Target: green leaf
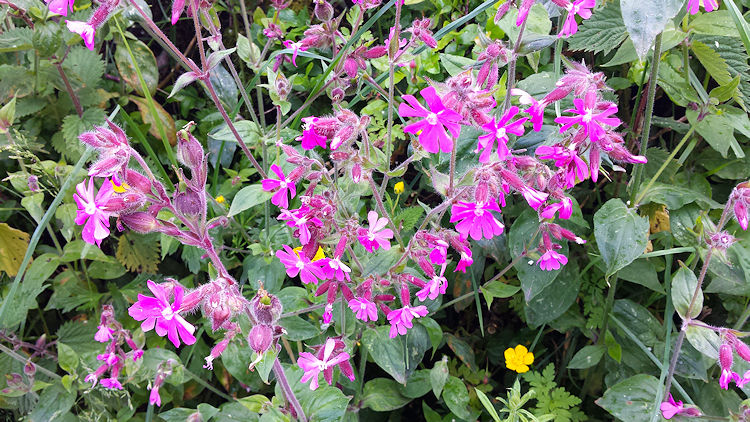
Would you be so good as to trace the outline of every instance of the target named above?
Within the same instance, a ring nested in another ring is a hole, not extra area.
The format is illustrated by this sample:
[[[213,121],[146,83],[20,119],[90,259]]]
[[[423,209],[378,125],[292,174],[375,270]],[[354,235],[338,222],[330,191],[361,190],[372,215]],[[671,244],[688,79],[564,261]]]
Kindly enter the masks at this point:
[[[56,150],[68,158],[76,160],[82,155],[85,148],[78,139],[79,135],[85,132],[93,129],[94,125],[101,125],[105,124],[107,116],[103,110],[91,107],[86,109],[81,118],[74,114],[66,116],[63,120],[61,131],[65,144],[65,148],[61,150],[56,147]]]
[[[431,385],[430,370],[425,369],[421,369],[412,374],[407,381],[407,385],[396,384],[401,394],[404,396],[412,399],[421,397],[428,393],[432,389]]]
[[[132,233],[122,233],[118,241],[118,247],[116,253],[117,260],[131,272],[137,272],[156,273],[158,270],[158,265],[160,261],[159,244],[155,240],[155,235],[143,235]]]
[[[691,44],[691,48],[696,57],[712,77],[715,80],[721,85],[728,85],[732,80],[726,62],[718,53],[704,43],[697,41],[693,41]]]
[[[618,272],[618,278],[634,283],[639,284],[656,292],[665,293],[664,289],[660,282],[653,262],[648,259],[638,259],[623,268]]]
[[[6,273],[10,278],[17,274],[28,245],[29,239],[29,234],[11,227],[5,223],[0,223],[0,270]]]
[[[57,256],[50,254],[43,254],[33,261],[28,270],[24,275],[23,282],[20,287],[20,291],[13,301],[12,307],[8,308],[7,316],[0,323],[0,327],[8,328],[12,327],[26,319],[27,311],[38,307],[37,298],[46,288],[45,283],[49,277],[57,268],[59,264]],[[26,249],[26,244],[24,243],[23,248],[19,250],[22,256]],[[0,232],[0,250],[2,250],[2,235]]]
[[[515,265],[521,283],[521,287],[524,293],[524,297],[527,303],[542,292],[547,286],[551,285],[562,271],[546,271],[541,269],[536,263],[534,257],[529,256],[528,259],[521,259]],[[537,245],[531,243],[537,239],[532,239],[539,226],[539,221],[537,213],[532,210],[527,209],[515,220],[508,233],[508,242],[512,256],[519,256],[527,247],[531,248]],[[559,252],[566,256],[568,252],[568,246],[566,242],[562,242],[562,248]]]
[[[43,391],[40,396],[37,404],[32,412],[28,416],[29,422],[55,422],[65,420],[65,414],[71,409],[75,402],[76,394],[67,392],[62,385],[54,384]]]
[[[417,206],[413,207],[410,207],[403,210],[397,215],[393,219],[395,226],[400,228],[402,232],[412,230],[416,225],[420,218],[424,212],[424,208]]]
[[[60,258],[61,262],[73,262],[82,259],[106,262],[109,263],[114,262],[113,258],[105,254],[95,245],[91,245],[80,239],[67,243],[63,248],[63,254]]]
[[[433,367],[430,371],[430,381],[433,392],[438,399],[441,395],[444,387],[447,381],[449,376],[449,372],[447,364],[447,357],[444,356],[443,359],[435,363]]]
[[[264,191],[259,183],[253,185],[244,187],[237,193],[232,201],[228,215],[229,218],[255,206],[263,203],[271,199],[272,193]]]
[[[697,286],[697,279],[694,273],[690,270],[681,266],[672,279],[672,285],[671,292],[673,304],[675,309],[682,319],[686,319],[688,308]],[[691,318],[696,318],[702,310],[703,306],[703,293],[700,288],[692,310],[689,316]]]
[[[28,196],[22,198],[21,202],[22,206],[26,209],[34,220],[39,223],[45,211],[43,208],[44,192],[38,192]]]
[[[640,374],[629,378],[614,385],[605,392],[603,397],[596,400],[596,404],[600,406],[619,419],[636,421],[642,420],[644,415],[648,415],[653,412],[655,404],[655,399],[659,385],[658,379],[650,375]]]
[[[701,13],[691,19],[689,26],[689,30],[694,33],[715,36],[725,36],[739,38],[739,32],[733,22],[729,10],[715,10],[714,12],[708,13]]]
[[[466,386],[462,380],[454,376],[450,376],[444,387],[442,394],[443,399],[450,410],[457,416],[468,421],[472,417],[471,413],[467,408],[469,404],[469,395]]]
[[[475,389],[477,396],[482,404],[495,422],[500,422],[501,420],[494,406],[491,402],[489,398],[479,389]]]
[[[618,198],[613,198],[603,205],[594,215],[594,233],[602,258],[607,266],[606,277],[610,276],[636,259],[645,251],[648,240],[649,224],[648,218],[638,216],[634,210],[630,209]]]
[[[72,348],[64,343],[60,342],[57,342],[58,356],[58,363],[60,367],[68,373],[73,374],[78,365],[79,360],[78,356]]]
[[[132,52],[132,56],[124,44],[117,42],[114,54],[114,60],[120,75],[130,89],[135,90],[140,96],[144,96],[144,91],[141,85],[134,63],[135,61],[140,71],[146,86],[152,96],[155,92],[159,81],[159,74],[155,56],[148,46],[140,40],[129,40],[128,43]]]
[[[537,327],[543,324],[553,321],[563,314],[576,300],[581,283],[581,279],[578,274],[578,268],[575,261],[567,263],[560,271],[560,276],[556,278],[554,282],[544,287],[538,294],[528,301],[524,310],[527,321],[530,326]]]
[[[287,333],[286,338],[291,341],[303,341],[314,337],[320,333],[319,327],[297,316],[293,316],[280,319],[278,323],[284,328],[286,329]]]
[[[722,115],[712,114],[705,116],[702,120],[698,121],[698,112],[691,110],[687,110],[686,115],[690,124],[694,126],[696,130],[706,141],[710,146],[721,154],[723,158],[728,158],[728,151],[731,145],[735,154],[739,153],[744,156],[734,135],[734,128],[729,119]]]
[[[3,32],[0,36],[0,53],[18,51],[31,49],[33,45],[32,41],[33,31],[31,28],[25,27],[18,27]]]
[[[719,348],[722,341],[718,335],[712,330],[708,328],[692,325],[690,325],[686,330],[686,337],[691,345],[697,350],[715,361],[719,359]]]
[[[424,327],[427,331],[432,347],[432,357],[434,355],[441,343],[443,338],[443,333],[441,328],[439,324],[433,319],[429,317],[422,317],[418,323]]]
[[[394,338],[389,337],[390,326],[383,326],[365,331],[362,338],[362,344],[367,348],[368,352],[375,362],[398,382],[404,385],[409,377],[417,368],[422,359],[425,352],[431,345],[427,331],[421,324],[414,324],[413,328],[408,331],[407,335]],[[404,360],[405,343],[409,359]]]
[[[451,334],[448,333],[444,335],[447,344],[454,353],[469,369],[474,371],[478,369],[475,359],[474,351],[469,344]]]
[[[620,7],[620,2],[616,0],[614,1],[606,2],[603,7],[597,9],[591,18],[583,21],[575,35],[568,38],[568,48],[571,50],[588,51],[596,53],[603,52],[605,55],[621,44],[628,37],[622,17]]]
[[[310,390],[308,384],[304,384],[299,382],[303,374],[302,370],[296,366],[283,365],[285,373],[295,395],[301,403],[304,412],[310,422],[321,422],[325,421],[336,422],[341,421],[347,409],[347,405],[352,396],[345,396],[343,392],[338,388],[328,386],[325,382],[321,382],[319,388],[313,391]],[[276,383],[275,392],[277,398],[284,397],[278,382]]]
[[[717,36],[699,35],[695,35],[694,40],[700,41],[714,49],[725,61],[727,65],[729,73],[733,78],[739,75],[740,79],[739,90],[745,103],[750,102],[750,67],[748,64],[747,54],[744,50],[743,43],[737,38]]]
[[[171,145],[176,145],[177,141],[176,136],[176,128],[175,123],[171,115],[165,110],[161,104],[150,98],[147,99],[132,95],[127,97],[136,104],[141,115],[142,121],[149,125],[149,133],[157,139],[163,139],[160,127],[164,129],[166,140]],[[154,109],[151,109],[150,105],[153,105]]]
[[[440,57],[440,61],[443,66],[450,76],[455,76],[467,69],[471,68],[476,61],[468,57],[444,53],[439,53]]]
[[[515,286],[504,283],[499,280],[496,280],[491,283],[487,285],[480,288],[482,292],[487,303],[488,309],[491,307],[492,302],[494,298],[506,298],[510,297],[514,295],[520,290],[520,286]]]
[[[178,407],[169,410],[165,412],[160,412],[158,416],[163,419],[167,422],[183,422],[189,420],[192,416],[196,414],[200,415],[201,412],[195,409],[193,409]],[[205,418],[200,420],[206,420]]]
[[[597,364],[601,360],[607,348],[603,345],[588,345],[578,351],[572,358],[567,367],[570,369],[584,369],[589,368]]]
[[[366,382],[363,391],[363,407],[368,407],[377,412],[388,412],[402,407],[411,401],[411,399],[402,395],[399,391],[400,384],[391,379],[383,378],[376,378]]]
[[[63,63],[63,67],[70,82],[74,89],[82,87],[88,87],[95,88],[101,83],[105,68],[105,64],[98,53],[90,50],[82,46],[75,46],[70,50]],[[95,108],[91,108],[84,111],[84,115],[91,110],[95,110],[98,112],[104,113],[101,109]],[[64,91],[64,85],[59,88]]]
[[[654,0],[647,2],[636,0],[621,0],[621,12],[625,26],[635,47],[636,53],[642,62],[645,58],[647,53],[652,46],[657,35],[662,32],[674,16],[678,13],[682,6],[683,2],[679,0]]]
[[[397,247],[393,247],[388,250],[379,250],[374,254],[369,254],[369,259],[364,264],[364,270],[362,276],[375,275],[381,275],[387,272],[399,259],[402,256]]]

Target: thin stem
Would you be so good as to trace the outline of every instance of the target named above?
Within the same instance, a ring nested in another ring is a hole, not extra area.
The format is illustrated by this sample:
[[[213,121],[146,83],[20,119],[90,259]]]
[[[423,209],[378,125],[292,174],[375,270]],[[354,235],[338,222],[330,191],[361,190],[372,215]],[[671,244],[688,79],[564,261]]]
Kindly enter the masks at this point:
[[[678,144],[672,151],[669,156],[650,180],[644,189],[639,189],[640,193],[639,193],[637,198],[633,204],[633,206],[637,206],[647,193],[648,191],[662,173],[671,162],[678,152],[686,142],[692,135],[695,129],[691,126],[688,132],[684,136]]]
[[[456,166],[457,144],[457,138],[453,138],[453,147],[451,151],[450,161],[449,168],[449,184],[448,193],[452,195],[454,188],[454,177]]]
[[[299,114],[303,111],[322,93],[337,79],[335,77],[330,80],[319,90],[316,93],[312,95],[298,108],[282,123],[281,127],[287,127],[295,118]]]
[[[606,332],[608,327],[609,318],[613,305],[616,290],[617,282],[617,275],[615,274],[612,279],[610,286],[605,304],[604,313],[602,324],[602,328],[598,339],[597,344],[603,344],[606,336]]]
[[[406,248],[405,247],[399,231],[393,222],[389,214],[385,208],[374,181],[371,176],[368,179],[368,180],[373,191],[373,196],[377,203],[378,207],[380,211],[388,221],[388,222],[393,230],[394,234],[402,249]]]
[[[655,96],[657,85],[659,63],[661,54],[662,33],[659,33],[656,37],[655,41],[648,89],[646,106],[640,144],[639,155],[645,155],[649,138],[652,117],[654,106]],[[631,188],[631,200],[638,190],[644,169],[644,164],[636,164],[635,171]]]
[[[273,370],[280,387],[281,387],[287,400],[293,408],[299,421],[306,422],[307,419],[300,404],[290,386],[283,368],[277,358],[276,358],[273,365]]]
[[[520,27],[518,36],[512,52],[512,59],[508,66],[508,74],[506,95],[500,114],[504,113],[510,105],[511,94],[510,93],[515,84],[516,65],[518,58],[518,54],[522,38],[525,28],[527,20],[524,20]]]
[[[393,104],[395,79],[394,75],[395,71],[395,55],[400,44],[400,35],[401,1],[396,1],[396,9],[395,22],[393,30],[393,35],[388,46],[390,59],[389,62],[389,75],[388,98],[388,118],[387,123],[386,150],[387,168],[390,169],[390,163],[392,151],[392,143],[393,111],[394,109]]]
[[[67,91],[79,117],[82,117],[83,113],[82,107],[79,99],[72,87],[62,67],[62,62],[58,63],[55,63],[55,66],[62,79]]]

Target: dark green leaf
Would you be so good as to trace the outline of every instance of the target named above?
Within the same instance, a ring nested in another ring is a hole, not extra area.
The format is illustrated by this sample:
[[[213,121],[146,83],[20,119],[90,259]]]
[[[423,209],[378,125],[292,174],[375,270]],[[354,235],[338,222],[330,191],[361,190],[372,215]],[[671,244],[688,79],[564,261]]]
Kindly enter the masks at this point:
[[[633,261],[644,252],[648,241],[649,223],[648,219],[638,216],[634,210],[630,209],[619,199],[615,198],[608,201],[594,214],[594,233],[602,258],[607,266],[606,275],[610,276]]]
[[[655,403],[655,399],[659,385],[658,379],[650,375],[640,374],[629,378],[613,386],[607,390],[602,398],[595,400],[597,404],[619,419],[636,421],[642,420],[644,415],[652,414]]]
[[[367,348],[368,352],[375,362],[398,382],[404,385],[408,378],[417,368],[425,352],[431,345],[427,331],[421,324],[414,324],[413,328],[409,330],[406,336],[389,337],[390,328],[386,326],[379,327],[365,331],[362,338],[362,344]],[[408,354],[408,360],[404,360],[404,341]]]
[[[391,379],[383,378],[376,378],[366,382],[363,391],[363,407],[368,407],[377,412],[388,412],[402,407],[411,401],[411,399],[402,395],[399,391],[400,384]]]
[[[607,54],[622,43],[627,38],[627,34],[620,10],[620,1],[605,2],[603,7],[599,8],[590,19],[583,21],[579,27],[578,32],[568,39],[568,49],[575,50],[592,51],[595,53],[603,52]]]
[[[589,368],[597,364],[604,355],[606,348],[604,345],[589,345],[579,350],[572,358],[568,365],[568,369],[584,369]]]
[[[678,314],[685,320],[687,312],[697,286],[697,279],[694,273],[685,267],[681,267],[674,275],[672,279],[672,283],[671,294],[674,307]],[[701,313],[703,306],[703,292],[699,289],[696,299],[689,317],[694,319]]]

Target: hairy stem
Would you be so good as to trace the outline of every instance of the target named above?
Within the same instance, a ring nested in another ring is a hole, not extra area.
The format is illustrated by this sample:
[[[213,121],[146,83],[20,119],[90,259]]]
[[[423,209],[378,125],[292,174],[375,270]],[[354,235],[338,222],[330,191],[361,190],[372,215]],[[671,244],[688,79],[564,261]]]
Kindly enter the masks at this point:
[[[394,234],[402,249],[406,248],[405,247],[399,231],[393,222],[389,214],[385,208],[374,181],[371,176],[367,177],[373,192],[373,196],[376,200],[379,209],[381,213],[387,219],[389,224],[393,230]]]
[[[306,422],[307,420],[303,410],[300,404],[290,386],[284,370],[277,357],[273,365],[273,370],[280,387],[281,387],[287,400],[293,408],[299,421]]]
[[[393,36],[388,46],[390,59],[389,62],[389,75],[388,98],[388,113],[387,124],[386,147],[385,151],[387,162],[387,168],[390,169],[391,158],[393,141],[392,140],[393,114],[394,106],[393,102],[394,94],[394,87],[395,83],[394,79],[395,67],[395,55],[400,43],[400,31],[401,5],[401,1],[396,1],[396,10],[395,21],[393,29]],[[394,48],[393,43],[395,43],[395,50]]]

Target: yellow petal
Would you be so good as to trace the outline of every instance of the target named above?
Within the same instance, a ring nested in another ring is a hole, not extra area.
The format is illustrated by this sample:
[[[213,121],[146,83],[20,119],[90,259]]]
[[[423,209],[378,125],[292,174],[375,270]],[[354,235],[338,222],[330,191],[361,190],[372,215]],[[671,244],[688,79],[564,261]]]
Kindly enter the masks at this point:
[[[322,247],[319,246],[318,250],[317,250],[315,255],[311,261],[316,261],[325,258],[325,255],[323,250]]]
[[[523,358],[523,364],[528,365],[532,364],[534,360],[534,357],[533,353],[527,353]]]
[[[529,367],[525,365],[521,365],[516,369],[516,373],[517,371],[520,375],[520,373],[524,373],[529,371]]]
[[[504,355],[506,361],[510,361],[515,359],[516,355],[514,349],[510,348],[509,348],[505,350]]]
[[[225,198],[221,195],[215,198],[217,203],[221,204],[225,202]]]
[[[528,350],[525,346],[518,344],[515,349],[516,356],[521,357],[528,353]]]
[[[400,194],[404,192],[404,183],[402,180],[394,185],[394,193],[396,194]]]
[[[123,182],[120,186],[119,184],[119,186],[115,184],[114,180],[110,180],[111,183],[113,188],[113,191],[117,193],[123,193],[131,187],[126,183]]]

